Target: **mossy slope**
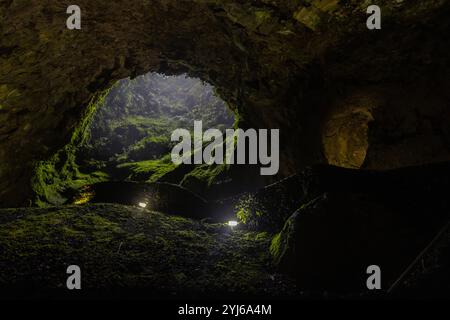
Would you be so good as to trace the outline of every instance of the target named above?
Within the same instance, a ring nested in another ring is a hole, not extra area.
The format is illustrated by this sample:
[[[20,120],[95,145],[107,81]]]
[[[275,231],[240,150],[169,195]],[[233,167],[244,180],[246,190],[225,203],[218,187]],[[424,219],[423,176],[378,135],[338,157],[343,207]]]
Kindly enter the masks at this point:
[[[0,270],[0,288],[23,288],[19,295],[34,294],[38,296],[47,289],[65,288],[67,265],[78,264],[82,270],[82,284],[86,295],[93,289],[103,289],[111,295],[110,289],[127,290],[144,289],[146,297],[196,297],[285,295],[293,293],[291,284],[271,271],[269,253],[270,238],[267,234],[233,230],[224,225],[203,223],[128,206],[100,204],[96,205],[38,209],[8,209],[0,211]]]

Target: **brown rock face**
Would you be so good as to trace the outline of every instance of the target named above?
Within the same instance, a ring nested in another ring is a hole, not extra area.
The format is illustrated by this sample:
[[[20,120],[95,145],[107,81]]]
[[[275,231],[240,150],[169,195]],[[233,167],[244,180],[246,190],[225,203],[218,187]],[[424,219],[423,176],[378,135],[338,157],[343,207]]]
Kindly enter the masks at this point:
[[[305,165],[316,162],[329,162],[341,166],[387,168],[445,159],[449,159],[449,73],[448,69],[449,5],[447,1],[379,1],[382,11],[382,31],[369,31],[366,27],[366,6],[360,1],[315,0],[311,1],[287,0],[230,1],[214,0],[95,1],[76,0],[82,11],[82,30],[66,29],[66,9],[72,2],[61,0],[7,0],[0,3],[0,206],[22,206],[31,193],[30,182],[35,162],[47,158],[66,143],[77,126],[87,105],[97,92],[107,88],[118,79],[154,71],[170,74],[185,72],[210,82],[239,115],[242,127],[281,129],[281,177],[299,170]]]

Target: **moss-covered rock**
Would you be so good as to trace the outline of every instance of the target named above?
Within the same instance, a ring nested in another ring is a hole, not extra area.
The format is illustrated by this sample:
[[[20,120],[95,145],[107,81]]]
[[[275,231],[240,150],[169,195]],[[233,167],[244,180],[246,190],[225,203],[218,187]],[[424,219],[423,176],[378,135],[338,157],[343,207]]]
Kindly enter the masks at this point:
[[[181,185],[200,194],[204,194],[212,187],[214,183],[219,183],[221,180],[225,180],[227,176],[226,175],[229,169],[229,165],[208,165],[200,165],[184,176],[183,180],[181,181]]]
[[[27,297],[42,297],[46,296],[63,297],[69,293],[65,288],[67,266],[74,264],[80,265],[82,272],[82,294],[98,298],[120,296],[129,298],[135,294],[141,297],[165,298],[228,297],[284,296],[296,294],[296,289],[287,279],[271,271],[268,249],[270,238],[266,235],[240,230],[232,230],[224,224],[208,224],[128,206],[99,204],[84,206],[72,206],[43,209],[18,209],[0,210],[0,251],[2,255],[0,262],[0,295]],[[4,291],[14,286],[16,290]]]
[[[120,176],[126,176],[126,179],[131,181],[146,182],[156,182],[164,178],[164,176],[175,170],[177,166],[171,161],[169,157],[165,157],[158,160],[150,160],[120,164],[116,168],[123,172],[117,174]]]
[[[61,149],[48,160],[39,162],[35,164],[33,176],[31,180],[31,185],[34,196],[34,204],[39,206],[58,205],[64,204],[73,193],[83,186],[107,180],[108,174],[98,171],[87,174],[80,172],[76,157],[79,146],[83,144],[89,137],[90,132],[89,128],[98,104],[102,104],[104,98],[108,92],[105,92],[94,97],[89,105],[85,110],[85,112],[72,134],[69,144],[65,146]]]

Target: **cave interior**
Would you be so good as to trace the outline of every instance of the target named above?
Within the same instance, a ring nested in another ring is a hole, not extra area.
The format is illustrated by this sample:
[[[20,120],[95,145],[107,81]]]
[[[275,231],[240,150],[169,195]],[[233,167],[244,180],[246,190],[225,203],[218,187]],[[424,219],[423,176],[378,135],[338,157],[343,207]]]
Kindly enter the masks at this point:
[[[383,273],[382,297],[448,298],[450,290],[450,114],[449,1],[377,1],[383,12],[382,30],[367,30],[366,3],[354,0],[273,0],[239,1],[232,0],[76,1],[82,11],[81,30],[66,29],[67,0],[26,1],[9,0],[0,2],[0,273],[0,295],[10,297],[71,297],[71,291],[64,291],[67,265],[77,264],[83,271],[84,294],[90,298],[117,296],[157,298],[250,297],[306,298],[315,297],[380,297],[367,287],[367,267],[377,264]],[[206,128],[227,128],[280,130],[279,169],[275,176],[260,176],[260,165],[194,164],[175,165],[170,158],[170,133],[178,127],[192,129],[193,120],[202,120]]]

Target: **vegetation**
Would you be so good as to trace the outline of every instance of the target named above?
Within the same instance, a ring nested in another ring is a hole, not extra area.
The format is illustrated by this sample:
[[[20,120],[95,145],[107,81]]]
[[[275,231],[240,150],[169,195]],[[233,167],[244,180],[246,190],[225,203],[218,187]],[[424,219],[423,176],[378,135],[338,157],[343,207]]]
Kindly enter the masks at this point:
[[[172,146],[170,139],[173,130],[177,128],[184,128],[192,130],[194,120],[202,120],[205,128],[215,128],[224,129],[233,126],[233,117],[224,102],[215,96],[212,87],[203,83],[198,80],[184,77],[168,77],[157,74],[149,74],[131,81],[127,80],[120,81],[111,91],[104,103],[95,116],[91,130],[91,137],[87,144],[88,156],[107,161],[114,161],[120,163],[159,159],[169,152]]]
[[[28,285],[43,289],[65,287],[64,270],[75,261],[83,270],[83,289],[132,288],[146,288],[144,295],[165,296],[206,296],[211,293],[216,295],[280,296],[292,289],[292,285],[272,269],[269,251],[270,237],[266,234],[236,229],[232,231],[226,224],[210,224],[133,207],[118,205],[97,204],[92,205],[42,209],[36,208],[10,209],[0,210],[0,248],[2,252],[0,282],[0,287],[4,288],[26,277],[31,279]]]
[[[235,208],[237,216],[241,222],[247,225],[247,227],[254,229],[267,229],[271,231],[276,230],[274,227],[267,228],[268,225],[277,226],[276,222],[272,220],[271,212],[265,207],[264,203],[257,198],[254,194],[247,194],[242,195],[237,203]]]
[[[120,169],[126,169],[130,174],[127,178],[127,180],[137,181],[156,182],[166,174],[174,170],[176,166],[170,159],[170,157],[166,156],[161,159],[157,160],[148,160],[144,161],[127,163],[121,164],[117,166]]]
[[[211,165],[204,164],[198,166],[193,170],[190,173],[186,174],[181,182],[181,185],[199,194],[204,194],[207,189],[211,187],[215,183],[220,183],[220,180],[224,179],[229,169],[229,165],[223,164],[219,165],[215,164]]]
[[[69,144],[60,150],[49,160],[38,162],[35,167],[35,174],[31,181],[35,196],[34,200],[35,204],[42,207],[50,205],[57,205],[64,204],[70,196],[70,191],[78,189],[82,186],[107,180],[109,177],[107,173],[99,171],[94,171],[89,174],[85,174],[80,171],[76,159],[77,146],[83,144],[89,137],[89,127],[91,123],[93,114],[95,113],[97,103],[102,103],[107,92],[94,97],[86,109],[84,114],[79,124],[73,133]]]
[[[202,120],[205,129],[213,127],[223,130],[233,125],[233,117],[224,102],[215,96],[212,87],[194,79],[183,77],[168,77],[157,74],[149,74],[133,80],[122,80],[107,92],[95,97],[86,109],[85,113],[73,134],[69,144],[60,150],[49,160],[36,164],[32,185],[36,195],[35,204],[42,206],[64,204],[78,190],[87,185],[108,180],[124,180],[144,182],[156,182],[178,167],[171,162],[169,154],[173,144],[170,140],[171,134],[176,128],[185,128],[192,130],[193,120]],[[202,167],[194,171],[185,181],[206,182],[200,188],[205,188],[211,184],[214,176],[224,171],[222,167],[212,168]],[[186,173],[195,168],[188,170],[180,170],[184,174],[178,177],[176,183],[180,183]]]

